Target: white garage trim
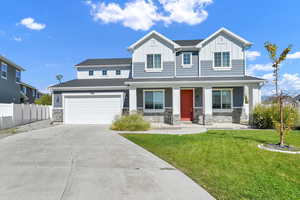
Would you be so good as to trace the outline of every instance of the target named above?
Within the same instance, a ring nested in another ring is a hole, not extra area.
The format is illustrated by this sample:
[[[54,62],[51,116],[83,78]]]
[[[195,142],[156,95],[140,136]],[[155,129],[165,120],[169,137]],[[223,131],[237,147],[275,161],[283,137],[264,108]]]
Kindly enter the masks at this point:
[[[77,104],[79,103],[80,105],[80,99],[82,100],[83,104],[81,105],[85,105],[84,103],[88,103],[86,105],[91,105],[93,106],[93,103],[91,104],[91,100],[88,100],[95,98],[95,105],[104,105],[102,104],[101,103],[101,97],[105,98],[105,97],[109,98],[110,96],[112,99],[119,99],[121,104],[117,107],[118,103],[116,101],[111,101],[113,107],[116,108],[120,108],[120,116],[122,111],[124,102],[124,93],[122,92],[97,92],[93,93],[89,92],[91,93],[64,93],[62,94],[63,112],[63,117],[64,123],[71,123],[70,120],[74,122],[74,124],[78,123],[78,119],[74,118],[70,118],[70,116],[75,116],[73,115],[68,115],[66,114],[70,114],[70,110],[66,110],[72,105],[71,102],[75,103],[76,106],[76,98],[77,100]],[[96,121],[92,122],[93,120],[97,120],[101,121],[101,116],[99,119],[93,118],[93,113],[94,115],[94,116],[98,116],[97,112],[100,113],[99,110],[94,113],[93,112],[93,107],[89,106],[87,106],[88,110],[91,110],[88,113],[91,113],[91,118],[86,117],[83,119],[87,119],[86,122],[82,121],[82,124],[92,124]],[[76,113],[76,109],[74,109],[72,114]],[[102,123],[108,118],[103,118]],[[82,113],[85,113],[87,117],[88,116],[90,115],[84,112]],[[66,104],[66,103],[68,99],[69,104]],[[114,110],[113,108],[114,112],[116,112],[115,108]],[[109,107],[110,106],[106,106],[105,108]]]

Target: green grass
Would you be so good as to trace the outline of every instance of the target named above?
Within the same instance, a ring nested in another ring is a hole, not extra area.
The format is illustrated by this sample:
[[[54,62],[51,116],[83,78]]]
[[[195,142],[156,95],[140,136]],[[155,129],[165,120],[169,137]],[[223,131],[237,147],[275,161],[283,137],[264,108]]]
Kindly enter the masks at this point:
[[[278,143],[278,136],[275,131],[267,130],[211,130],[204,134],[190,135],[166,135],[124,134],[125,137],[160,157],[185,173],[203,187],[217,199],[226,199],[230,200],[237,199],[295,200],[300,200],[300,154],[296,155],[271,152],[259,149],[257,145],[261,143]],[[292,131],[287,137],[286,142],[289,144],[300,147],[300,131]]]

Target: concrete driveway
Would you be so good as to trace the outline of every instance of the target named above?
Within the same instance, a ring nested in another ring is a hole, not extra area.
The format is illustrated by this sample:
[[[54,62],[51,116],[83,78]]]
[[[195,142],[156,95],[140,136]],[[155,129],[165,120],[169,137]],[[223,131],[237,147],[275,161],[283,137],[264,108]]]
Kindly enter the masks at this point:
[[[213,199],[208,193],[179,171],[160,159],[103,126],[81,125],[75,126],[62,125],[28,132],[8,137],[0,140],[0,200],[95,200],[155,200],[202,200]]]

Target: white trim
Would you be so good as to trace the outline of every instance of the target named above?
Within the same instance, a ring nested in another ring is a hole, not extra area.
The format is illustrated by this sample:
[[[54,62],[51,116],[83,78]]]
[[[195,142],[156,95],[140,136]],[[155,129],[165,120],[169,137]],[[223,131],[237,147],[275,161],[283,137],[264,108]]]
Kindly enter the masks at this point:
[[[234,33],[223,27],[221,28],[207,38],[199,43],[200,44],[195,45],[197,46],[195,47],[202,48],[203,44],[204,44],[212,38],[222,32],[224,32],[228,34],[237,39],[243,43],[244,43],[245,46],[251,46],[252,44],[252,43],[248,41]]]
[[[182,67],[185,68],[192,68],[193,63],[192,62],[193,59],[192,58],[193,55],[192,52],[184,52],[180,53],[182,54],[181,58],[182,56]],[[190,56],[190,64],[184,64],[184,54],[189,54]]]
[[[98,86],[96,87],[49,87],[50,91],[76,91],[93,90],[107,90],[128,89],[128,87],[126,86]]]
[[[146,56],[145,65],[145,69],[144,67],[145,72],[162,72],[163,70],[162,54],[158,53],[152,53],[154,54],[150,53],[152,54],[148,54],[144,55]],[[156,68],[154,67],[155,61],[155,55],[160,55],[160,60],[161,58],[160,62],[161,60],[160,68]],[[147,57],[148,59],[148,55],[153,55],[153,68],[148,68],[147,61],[148,61]]]
[[[231,94],[231,108],[229,109],[225,109],[221,108],[219,109],[215,109],[212,107],[214,113],[214,111],[217,112],[232,112],[233,106],[233,88],[212,88],[212,98],[213,96],[213,91],[218,91],[222,90],[220,91],[225,90],[230,90]],[[222,93],[221,95],[221,104],[220,104],[222,108]],[[213,107],[213,103],[212,101],[212,105]]]
[[[147,39],[147,38],[153,36],[151,35],[156,35],[166,41],[169,42],[169,43],[174,45],[174,48],[178,48],[179,46],[178,44],[168,38],[154,30],[150,32],[136,42],[130,46],[128,48],[129,51],[133,51],[137,45],[141,43]]]
[[[0,68],[1,78],[7,80],[8,78],[8,64],[4,62],[0,62]],[[6,73],[6,77],[3,76],[2,72],[4,72]],[[3,66],[6,66],[6,70],[5,71],[3,70]]]
[[[143,89],[143,111],[147,113],[157,113],[164,112],[165,108],[165,89]],[[145,92],[154,92],[156,91],[162,91],[163,93],[163,109],[146,109],[145,106]]]
[[[113,67],[129,67],[132,65],[130,64],[115,64],[113,65],[76,65],[73,67],[78,68],[98,68]]]

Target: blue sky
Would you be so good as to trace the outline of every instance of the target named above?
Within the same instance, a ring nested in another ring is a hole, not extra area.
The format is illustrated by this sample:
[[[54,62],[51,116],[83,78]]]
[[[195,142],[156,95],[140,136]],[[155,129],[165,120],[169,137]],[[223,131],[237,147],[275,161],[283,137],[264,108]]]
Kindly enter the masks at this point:
[[[58,0],[45,1],[31,0],[23,1],[17,0],[1,0],[2,9],[0,15],[0,53],[27,69],[22,75],[23,81],[33,85],[43,91],[50,85],[56,83],[55,74],[62,74],[65,81],[75,78],[74,65],[88,58],[125,57],[131,56],[126,48],[151,30],[155,30],[172,39],[192,39],[205,38],[220,28],[225,27],[255,44],[249,51],[248,69],[252,75],[261,76],[271,79],[270,61],[263,47],[264,41],[276,42],[281,49],[293,43],[293,49],[289,58],[281,67],[282,87],[294,92],[300,89],[300,17],[299,13],[300,1],[290,0],[279,2],[264,0],[253,0],[249,1],[233,0],[127,0],[120,1],[98,0],[91,1],[81,0],[64,1]],[[263,94],[270,94],[270,86],[266,86]]]

